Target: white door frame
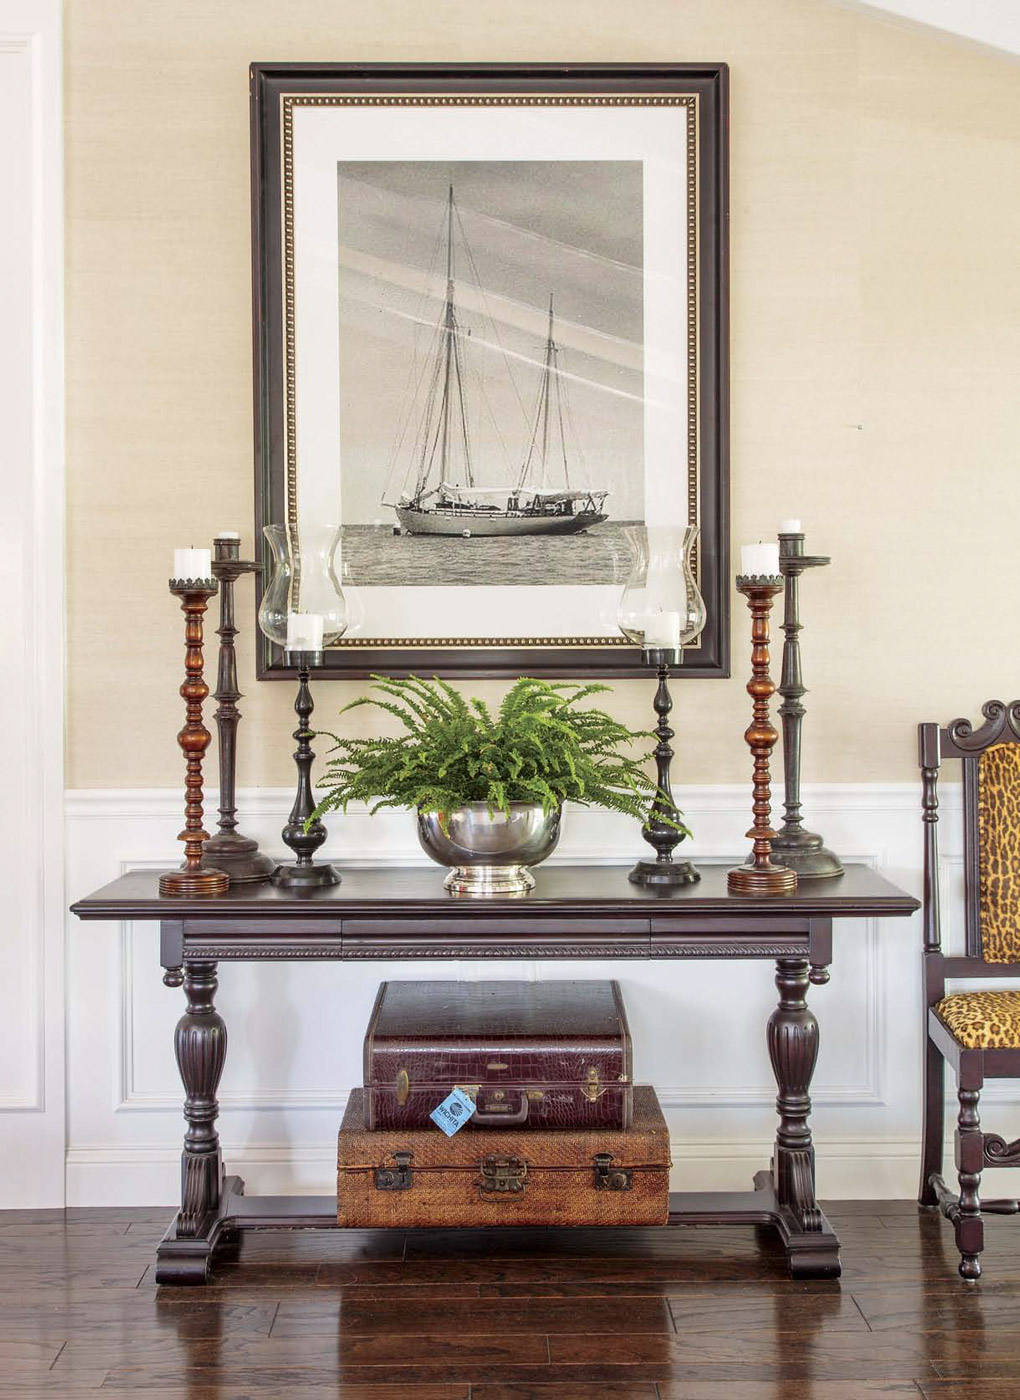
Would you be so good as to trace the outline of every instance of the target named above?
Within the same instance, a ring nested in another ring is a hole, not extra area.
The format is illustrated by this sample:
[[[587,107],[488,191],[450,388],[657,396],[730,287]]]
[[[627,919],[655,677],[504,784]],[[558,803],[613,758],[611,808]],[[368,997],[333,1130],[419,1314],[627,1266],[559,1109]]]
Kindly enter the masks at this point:
[[[0,928],[0,978],[5,1006],[0,1023],[0,1207],[63,1206],[65,1197],[63,763],[64,689],[64,518],[62,6],[59,0],[0,0],[0,273],[0,493],[4,514],[0,551],[0,731],[4,739],[0,787],[0,845],[4,858]]]

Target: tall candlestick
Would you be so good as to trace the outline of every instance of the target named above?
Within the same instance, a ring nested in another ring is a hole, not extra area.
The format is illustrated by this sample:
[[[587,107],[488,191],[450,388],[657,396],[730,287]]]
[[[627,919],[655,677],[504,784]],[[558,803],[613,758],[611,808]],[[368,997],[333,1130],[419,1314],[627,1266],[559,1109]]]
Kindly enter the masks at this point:
[[[290,889],[311,889],[339,884],[342,879],[332,864],[314,861],[314,854],[327,838],[326,829],[320,820],[310,820],[316,806],[311,775],[315,755],[310,743],[315,734],[309,724],[314,707],[310,687],[310,669],[315,663],[318,652],[295,652],[288,657],[298,668],[299,686],[294,708],[298,718],[298,726],[292,735],[297,742],[294,759],[298,777],[295,799],[288,821],[282,832],[282,839],[296,857],[296,862],[279,865],[271,878],[275,886]]]
[[[647,887],[664,889],[677,888],[699,882],[701,876],[691,862],[673,860],[673,850],[691,833],[682,821],[671,791],[671,765],[674,754],[670,741],[676,736],[668,722],[673,703],[668,686],[670,664],[679,658],[678,650],[645,647],[643,654],[645,661],[657,667],[658,685],[654,699],[654,707],[658,720],[655,731],[657,742],[654,752],[657,772],[657,792],[641,835],[657,851],[655,860],[639,860],[628,876],[630,882]]]
[[[801,728],[806,711],[802,701],[806,693],[801,668],[799,602],[799,578],[804,571],[830,564],[828,556],[807,556],[804,552],[804,536],[797,521],[787,521],[780,527],[780,569],[784,579],[784,641],[781,679],[778,690],[783,700],[779,708],[782,723],[785,786],[784,823],[771,845],[773,853],[782,864],[796,871],[800,879],[831,878],[843,874],[842,863],[832,851],[825,847],[821,836],[803,828],[800,793],[801,767]],[[787,531],[786,525],[798,525],[797,531]]]
[[[186,724],[177,737],[186,759],[186,824],[178,839],[185,843],[185,862],[179,869],[164,873],[159,880],[160,896],[198,897],[226,893],[229,882],[226,873],[218,869],[202,869],[202,846],[209,837],[203,826],[203,794],[202,761],[211,737],[202,720],[202,705],[209,692],[203,676],[203,618],[209,598],[215,595],[217,586],[214,580],[173,579],[169,591],[179,598],[185,615],[186,675],[179,692],[186,702]],[[208,556],[210,551],[193,551]]]
[[[769,895],[790,893],[798,887],[795,871],[773,865],[771,858],[771,840],[776,835],[771,826],[770,754],[779,736],[769,719],[769,702],[776,688],[769,674],[769,616],[774,598],[783,587],[781,578],[739,576],[736,587],[747,598],[752,620],[752,677],[746,687],[753,700],[753,719],[744,737],[754,757],[753,800],[754,823],[746,835],[753,840],[752,864],[729,870],[728,889],[732,894],[753,895]]]
[[[240,698],[234,642],[237,632],[234,617],[234,584],[243,574],[261,572],[260,563],[240,559],[240,534],[232,531],[220,531],[215,538],[211,569],[220,586],[219,645],[215,719],[218,737],[219,789],[220,802],[217,832],[203,845],[203,862],[226,871],[232,886],[267,881],[278,863],[261,852],[256,841],[238,831],[236,799],[236,777],[237,731],[241,715],[236,703]]]
[[[658,682],[653,702],[657,720],[655,731],[656,792],[641,835],[656,853],[654,860],[639,860],[628,876],[632,883],[668,892],[701,879],[691,862],[674,860],[673,851],[689,834],[670,790],[674,732],[668,721],[673,704],[668,685],[670,670],[682,661],[682,648],[695,640],[705,624],[705,606],[697,582],[693,553],[698,534],[697,526],[628,527],[626,534],[633,552],[632,570],[620,601],[618,619],[622,633],[642,648],[643,662],[657,672]]]

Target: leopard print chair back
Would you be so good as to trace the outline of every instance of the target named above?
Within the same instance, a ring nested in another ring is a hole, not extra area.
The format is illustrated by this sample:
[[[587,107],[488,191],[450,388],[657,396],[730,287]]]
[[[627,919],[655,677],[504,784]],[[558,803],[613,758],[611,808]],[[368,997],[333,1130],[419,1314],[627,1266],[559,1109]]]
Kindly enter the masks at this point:
[[[1020,963],[1020,743],[1007,742],[993,745],[979,756],[977,778],[978,875],[977,910],[981,948],[985,961],[992,963]]]
[[[972,1283],[980,1277],[986,1213],[1017,1214],[1016,1199],[983,1200],[980,1189],[984,1166],[1020,1166],[1020,1143],[981,1129],[980,1097],[986,1079],[1020,1079],[1020,990],[948,990],[946,981],[1020,976],[1020,699],[1006,704],[992,699],[981,706],[984,723],[977,728],[964,716],[941,728],[932,722],[919,725],[919,754],[922,778],[922,819],[924,828],[923,975],[926,1021],[921,1173],[918,1197],[920,1207],[936,1209],[953,1224],[961,1277]],[[943,759],[961,760],[963,784],[965,955],[943,952],[939,895],[938,778]],[[959,1190],[953,1191],[944,1178],[945,1064],[954,1070],[958,1107],[954,1154]]]

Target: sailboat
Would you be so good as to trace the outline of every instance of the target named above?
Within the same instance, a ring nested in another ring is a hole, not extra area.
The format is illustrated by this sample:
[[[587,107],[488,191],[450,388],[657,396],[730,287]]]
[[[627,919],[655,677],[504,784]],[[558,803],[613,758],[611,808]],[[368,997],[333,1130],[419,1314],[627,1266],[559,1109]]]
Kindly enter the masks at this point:
[[[392,505],[404,534],[473,537],[575,534],[608,519],[603,508],[608,491],[595,491],[572,485],[565,424],[569,416],[555,335],[553,297],[549,301],[547,335],[536,401],[530,420],[530,434],[513,482],[503,485],[485,485],[477,479],[468,420],[470,390],[465,373],[464,355],[468,337],[459,321],[455,297],[454,252],[454,193],[449,186],[446,217],[446,289],[444,310],[436,326],[436,352],[429,373],[420,381],[425,387],[418,410],[413,482]]]

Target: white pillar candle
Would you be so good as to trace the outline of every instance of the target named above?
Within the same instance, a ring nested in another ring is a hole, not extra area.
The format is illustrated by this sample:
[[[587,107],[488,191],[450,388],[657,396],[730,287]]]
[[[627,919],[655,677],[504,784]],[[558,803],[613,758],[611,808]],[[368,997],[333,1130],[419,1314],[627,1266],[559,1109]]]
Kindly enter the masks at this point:
[[[211,549],[201,549],[187,548],[174,550],[174,563],[173,578],[179,580],[203,580],[211,577]]]
[[[303,614],[288,614],[287,636],[286,649],[290,651],[303,651],[312,652],[321,650],[323,644],[324,620],[322,615],[313,613]]]
[[[741,575],[749,577],[758,576],[779,576],[779,543],[768,542],[764,543],[760,541],[756,544],[749,544],[741,546]]]
[[[800,520],[795,518],[786,520],[779,524],[779,534],[795,534],[802,533],[802,525]]]
[[[229,530],[220,530],[216,532],[215,539],[219,540],[236,541],[240,542],[240,532]]]
[[[680,613],[676,611],[660,611],[651,614],[646,618],[644,630],[644,648],[678,651],[680,646]]]

